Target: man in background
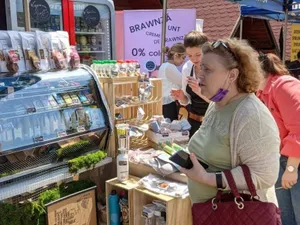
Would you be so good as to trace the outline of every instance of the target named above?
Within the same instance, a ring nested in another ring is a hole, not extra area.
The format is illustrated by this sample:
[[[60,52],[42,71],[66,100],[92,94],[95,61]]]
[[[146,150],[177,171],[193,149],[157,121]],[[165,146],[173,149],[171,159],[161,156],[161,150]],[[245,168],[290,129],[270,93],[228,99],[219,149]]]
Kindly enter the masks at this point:
[[[300,80],[300,50],[297,54],[297,60],[296,60],[292,62],[287,65],[288,69],[291,74],[292,75],[296,78]]]

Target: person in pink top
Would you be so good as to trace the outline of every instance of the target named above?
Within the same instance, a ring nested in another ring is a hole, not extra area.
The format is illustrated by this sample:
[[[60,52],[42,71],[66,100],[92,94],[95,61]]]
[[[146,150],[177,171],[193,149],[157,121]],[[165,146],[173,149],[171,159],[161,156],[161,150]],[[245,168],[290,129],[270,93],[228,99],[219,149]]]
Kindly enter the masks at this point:
[[[259,59],[265,74],[264,78],[260,85],[257,95],[264,103],[268,107],[276,121],[280,132],[281,144],[281,153],[279,177],[276,186],[276,193],[281,211],[283,225],[300,225],[300,179],[299,175],[300,151],[300,81],[290,75],[288,71],[277,56],[273,54],[267,54],[259,53]]]

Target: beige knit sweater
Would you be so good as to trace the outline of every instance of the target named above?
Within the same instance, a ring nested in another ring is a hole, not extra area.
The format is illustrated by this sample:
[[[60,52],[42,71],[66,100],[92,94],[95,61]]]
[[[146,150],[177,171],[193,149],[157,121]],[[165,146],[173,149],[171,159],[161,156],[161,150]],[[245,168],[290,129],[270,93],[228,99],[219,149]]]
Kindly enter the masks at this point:
[[[280,141],[279,132],[276,123],[268,109],[264,105],[254,94],[249,94],[237,107],[233,116],[230,128],[230,138],[232,169],[231,171],[235,180],[237,187],[240,191],[248,190],[241,167],[239,165],[245,164],[250,168],[252,179],[256,188],[261,201],[274,202],[277,206],[277,198],[276,198],[274,185],[278,177],[279,168],[280,146]],[[225,190],[230,190],[224,174],[222,175],[226,183],[226,187]]]

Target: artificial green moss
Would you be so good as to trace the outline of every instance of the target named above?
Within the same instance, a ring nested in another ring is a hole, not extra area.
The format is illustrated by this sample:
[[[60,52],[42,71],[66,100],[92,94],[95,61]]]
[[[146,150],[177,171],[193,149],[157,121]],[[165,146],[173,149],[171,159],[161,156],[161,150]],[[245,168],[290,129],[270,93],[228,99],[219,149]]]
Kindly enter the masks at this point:
[[[92,181],[86,180],[87,181],[81,180],[83,181],[76,181],[65,184],[65,183],[61,184],[59,187],[48,190],[42,193],[39,197],[37,201],[24,203],[25,204],[19,204],[15,205],[7,203],[0,203],[0,225],[46,225],[45,217],[46,213],[46,209],[45,205],[51,202],[82,190],[86,189],[95,185]]]
[[[86,155],[78,157],[68,161],[69,171],[71,173],[77,173],[79,169],[86,168],[88,169],[95,166],[96,164],[102,160],[107,157],[107,153],[103,151],[100,150],[94,153],[90,153]]]
[[[60,160],[64,158],[69,158],[76,157],[84,152],[88,151],[91,146],[93,145],[91,141],[87,140],[80,140],[78,142],[68,146],[64,147],[61,148],[56,151],[57,153],[57,158]]]
[[[15,171],[8,172],[0,173],[0,178],[8,176],[13,175],[20,172],[20,170],[13,170]]]

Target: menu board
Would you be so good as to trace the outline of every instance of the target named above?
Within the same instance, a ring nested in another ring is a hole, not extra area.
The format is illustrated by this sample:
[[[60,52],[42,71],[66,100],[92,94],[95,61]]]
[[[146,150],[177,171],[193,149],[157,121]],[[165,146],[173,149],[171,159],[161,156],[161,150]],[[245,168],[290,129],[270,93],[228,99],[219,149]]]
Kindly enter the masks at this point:
[[[50,225],[97,225],[96,202],[96,186],[82,191],[69,196],[50,203],[46,205],[47,219],[47,224]]]

